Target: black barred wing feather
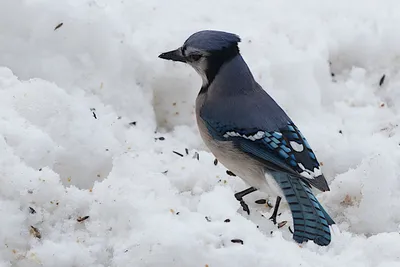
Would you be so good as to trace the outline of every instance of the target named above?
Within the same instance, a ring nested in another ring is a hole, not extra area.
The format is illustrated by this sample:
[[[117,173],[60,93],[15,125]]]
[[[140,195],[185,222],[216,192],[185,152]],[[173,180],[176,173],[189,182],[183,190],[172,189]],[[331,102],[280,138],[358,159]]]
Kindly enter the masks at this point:
[[[295,174],[301,179],[322,191],[329,191],[329,187],[320,169],[320,165],[314,153],[306,139],[295,125],[290,121],[286,126],[282,127],[275,131],[265,131],[259,130],[255,131],[251,131],[240,129],[232,129],[224,133],[221,133],[224,139],[233,141],[241,150],[249,154],[265,164],[268,169],[277,170]]]

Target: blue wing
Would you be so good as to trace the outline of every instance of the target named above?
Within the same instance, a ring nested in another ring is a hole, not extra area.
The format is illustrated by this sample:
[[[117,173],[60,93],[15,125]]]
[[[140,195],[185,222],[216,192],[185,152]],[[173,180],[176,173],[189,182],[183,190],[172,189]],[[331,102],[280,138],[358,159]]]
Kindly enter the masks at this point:
[[[221,141],[231,141],[242,151],[250,155],[265,165],[267,169],[293,174],[322,191],[329,191],[329,187],[320,169],[320,165],[313,151],[305,138],[291,120],[285,125],[274,131],[266,131],[262,129],[243,129],[226,125],[219,122],[215,122],[205,121],[210,134],[215,138]]]

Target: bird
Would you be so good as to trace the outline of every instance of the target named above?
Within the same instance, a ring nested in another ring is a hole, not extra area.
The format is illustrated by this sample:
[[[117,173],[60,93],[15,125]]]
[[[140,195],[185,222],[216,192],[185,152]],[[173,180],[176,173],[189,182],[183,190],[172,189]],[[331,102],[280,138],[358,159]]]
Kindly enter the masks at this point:
[[[188,64],[199,74],[202,80],[202,85],[197,96],[195,106],[197,125],[202,139],[211,152],[224,166],[242,179],[250,187],[235,194],[244,209],[248,211],[248,207],[243,200],[244,196],[258,190],[277,197],[274,213],[271,218],[276,225],[277,208],[281,199],[281,194],[285,197],[293,218],[293,239],[298,243],[312,241],[318,245],[325,246],[329,245],[331,241],[330,225],[336,224],[319,202],[312,192],[313,187],[323,192],[331,190],[322,172],[318,161],[308,142],[299,129],[284,111],[256,80],[240,52],[239,45],[241,39],[237,34],[215,30],[201,30],[190,35],[180,48],[159,54],[159,58]]]

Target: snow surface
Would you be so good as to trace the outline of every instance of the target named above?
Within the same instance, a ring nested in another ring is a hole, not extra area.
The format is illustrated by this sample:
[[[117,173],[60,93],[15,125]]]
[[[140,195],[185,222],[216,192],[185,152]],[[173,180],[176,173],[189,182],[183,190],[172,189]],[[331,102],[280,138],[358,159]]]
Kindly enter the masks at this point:
[[[400,132],[398,127],[400,107],[400,3],[396,0],[334,0],[330,1],[310,0],[255,1],[223,0],[184,1],[32,0],[0,0],[0,267],[156,266],[209,267],[234,266],[377,266],[381,267],[400,266]],[[241,51],[257,79],[291,116],[313,147],[332,189],[316,195],[337,223],[338,228],[329,247],[319,247],[312,243],[298,245],[292,240],[288,228],[291,218],[287,205],[282,206],[279,221],[289,220],[285,226],[278,229],[267,219],[273,211],[253,201],[267,196],[258,191],[245,198],[253,214],[249,216],[243,213],[232,194],[247,187],[239,178],[227,175],[223,166],[213,164],[214,158],[204,146],[198,134],[193,114],[194,101],[202,81],[190,67],[157,59],[158,53],[178,47],[191,33],[203,29],[217,29],[238,33],[242,38]],[[241,239],[245,244],[231,243],[231,239]],[[77,218],[90,216],[80,223]],[[381,87],[379,83],[384,73],[385,78]]]

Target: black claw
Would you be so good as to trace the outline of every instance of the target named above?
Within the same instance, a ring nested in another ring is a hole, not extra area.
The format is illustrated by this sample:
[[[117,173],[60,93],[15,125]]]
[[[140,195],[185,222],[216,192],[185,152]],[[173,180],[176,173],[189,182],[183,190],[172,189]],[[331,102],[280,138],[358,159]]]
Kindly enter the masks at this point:
[[[272,220],[272,221],[274,224],[275,226],[277,223],[276,216],[272,216],[268,219]]]
[[[250,212],[248,205],[244,202],[243,197],[257,190],[253,186],[242,191],[237,193],[234,195],[236,199],[240,202],[240,204],[242,207],[244,211],[248,213],[249,216]]]
[[[247,212],[248,215],[250,215],[250,211],[248,205],[242,200],[240,200],[240,204],[245,212]]]
[[[281,199],[281,197],[279,196],[277,196],[275,205],[274,210],[272,216],[268,219],[272,220],[275,226],[277,224],[277,220],[276,219],[278,215],[278,211]]]

